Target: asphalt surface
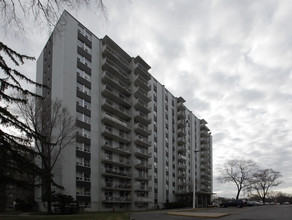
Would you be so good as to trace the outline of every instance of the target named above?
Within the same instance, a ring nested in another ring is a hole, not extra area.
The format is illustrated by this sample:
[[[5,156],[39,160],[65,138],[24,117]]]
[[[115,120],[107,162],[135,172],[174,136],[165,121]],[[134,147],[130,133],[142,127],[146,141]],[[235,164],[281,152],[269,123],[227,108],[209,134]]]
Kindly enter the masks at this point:
[[[194,210],[191,212],[199,213],[203,213],[205,217],[197,217],[183,216],[169,215],[165,212],[173,212],[174,210],[149,211],[145,212],[140,212],[132,213],[131,217],[136,220],[178,220],[178,219],[182,220],[186,219],[205,220],[211,219],[230,220],[292,220],[292,205],[265,205],[267,206],[252,207],[236,208],[232,207],[228,208],[218,208],[202,209]],[[229,215],[221,217],[216,218],[212,217],[212,213],[228,213]],[[180,215],[185,211],[185,213],[189,213],[190,211],[189,209],[187,210],[179,210]]]

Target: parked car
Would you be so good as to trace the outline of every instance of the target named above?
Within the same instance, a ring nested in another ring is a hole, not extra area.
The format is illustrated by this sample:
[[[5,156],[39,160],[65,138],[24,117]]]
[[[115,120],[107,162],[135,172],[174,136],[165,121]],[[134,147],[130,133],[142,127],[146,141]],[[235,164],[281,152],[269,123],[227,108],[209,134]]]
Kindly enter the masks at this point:
[[[253,201],[247,201],[246,204],[246,206],[258,206],[261,204],[259,202]]]
[[[222,202],[220,205],[220,207],[224,207],[224,208],[232,206],[235,207],[241,208],[245,205],[244,204],[243,200],[228,200],[230,201]]]

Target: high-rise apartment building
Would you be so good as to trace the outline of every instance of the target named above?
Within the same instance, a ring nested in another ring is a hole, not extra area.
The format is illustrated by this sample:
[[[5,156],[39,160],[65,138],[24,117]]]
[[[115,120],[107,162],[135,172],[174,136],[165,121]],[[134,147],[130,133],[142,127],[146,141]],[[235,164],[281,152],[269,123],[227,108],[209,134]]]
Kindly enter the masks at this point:
[[[65,10],[48,41],[37,62],[37,82],[47,85],[50,90],[37,90],[48,102],[57,98],[61,100],[72,116],[76,117],[76,138],[72,144],[63,150],[54,172],[55,181],[64,187],[62,193],[71,195],[89,210],[134,209],[147,209],[156,208],[167,202],[172,202],[182,200],[192,202],[194,188],[196,193],[196,206],[205,206],[210,200],[212,192],[212,137],[204,119],[198,119],[184,104],[185,100],[181,97],[176,97],[171,93],[149,73],[150,66],[139,56],[131,57],[108,36],[100,39],[93,34],[67,12]],[[41,199],[40,190],[36,198]]]

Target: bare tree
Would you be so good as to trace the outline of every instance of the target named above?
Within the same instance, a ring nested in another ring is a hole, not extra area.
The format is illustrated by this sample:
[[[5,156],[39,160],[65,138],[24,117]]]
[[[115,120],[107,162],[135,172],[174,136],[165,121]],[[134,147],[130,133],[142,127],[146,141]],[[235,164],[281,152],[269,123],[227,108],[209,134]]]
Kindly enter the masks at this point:
[[[277,186],[283,182],[280,179],[282,176],[280,172],[279,171],[275,171],[272,169],[260,169],[260,170],[253,174],[254,181],[253,185],[249,188],[249,190],[253,195],[253,191],[255,192],[254,194],[258,196],[262,199],[263,203],[265,203],[265,201],[269,193],[269,190],[273,187]]]
[[[230,182],[234,182],[237,188],[237,192],[236,199],[238,199],[241,191],[246,188],[250,186],[252,184],[253,176],[254,172],[258,169],[256,163],[251,160],[228,160],[223,166],[223,167],[219,169],[220,174],[222,175],[218,178],[219,182],[225,183]]]
[[[35,149],[41,160],[40,168],[42,171],[41,180],[41,184],[45,192],[44,197],[48,204],[48,213],[51,213],[51,205],[52,185],[61,188],[63,188],[54,181],[53,170],[63,149],[72,143],[76,133],[75,122],[74,118],[70,115],[67,109],[63,107],[60,100],[53,100],[51,106],[44,105],[44,101],[41,99],[28,99],[26,104],[17,105],[20,111],[20,116],[29,127],[40,135],[40,136],[35,137]]]
[[[97,9],[97,10],[104,14],[105,19],[106,17],[106,7],[103,0],[30,0],[26,1],[12,0],[0,0],[0,11],[1,15],[0,19],[2,28],[8,31],[16,31],[14,32],[24,31],[25,23],[23,23],[32,18],[35,26],[40,26],[45,25],[50,30],[55,24],[59,18],[63,10],[67,8],[72,10],[79,9],[81,5],[91,6],[94,5]]]

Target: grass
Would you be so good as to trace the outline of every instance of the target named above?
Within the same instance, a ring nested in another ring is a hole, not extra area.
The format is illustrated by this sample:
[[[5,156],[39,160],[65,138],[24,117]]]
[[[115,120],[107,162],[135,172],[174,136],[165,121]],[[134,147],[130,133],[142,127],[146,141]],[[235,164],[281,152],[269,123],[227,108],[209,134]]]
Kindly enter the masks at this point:
[[[51,216],[45,215],[34,215],[36,214],[30,215],[25,215],[27,216],[21,215],[5,215],[5,213],[0,213],[0,219],[3,220],[29,220],[45,219],[66,220],[80,220],[78,219],[87,220],[92,220],[90,219],[99,220],[129,220],[129,219],[126,212],[84,212],[86,213],[82,213],[73,215],[49,215]]]

